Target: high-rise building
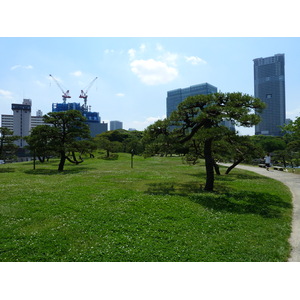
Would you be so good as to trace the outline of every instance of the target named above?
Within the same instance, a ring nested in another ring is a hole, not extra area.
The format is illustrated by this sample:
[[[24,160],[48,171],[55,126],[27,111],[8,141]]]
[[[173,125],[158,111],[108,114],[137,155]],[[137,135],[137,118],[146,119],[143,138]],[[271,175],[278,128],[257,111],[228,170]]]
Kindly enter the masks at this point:
[[[255,126],[255,135],[266,135],[277,136],[281,135],[281,131],[280,126],[284,126],[286,117],[285,104],[285,59],[284,54],[277,54],[270,57],[254,59],[254,96],[266,104],[266,107],[262,113],[258,113],[261,118],[261,122]]]
[[[167,106],[167,117],[169,117],[173,111],[177,109],[178,105],[185,99],[190,96],[199,95],[199,94],[206,95],[214,93],[217,93],[217,87],[214,86],[208,83],[204,83],[202,84],[195,85],[185,88],[181,89],[181,88],[173,90],[167,92],[167,100],[166,98]]]
[[[31,116],[31,129],[37,127],[35,126],[43,125],[45,124],[43,120],[43,114],[41,110],[39,110],[36,112],[36,116]]]
[[[88,107],[84,105],[83,106],[78,103],[68,103],[62,102],[64,103],[53,103],[52,106],[52,112],[58,112],[72,110],[77,110],[81,112],[82,114],[86,119],[86,123],[89,127],[91,136],[94,137],[98,134],[100,134],[106,131],[107,131],[108,124],[103,122],[101,124],[101,117],[100,117],[98,112],[91,112],[90,109],[90,105],[88,109]]]
[[[111,132],[112,130],[123,129],[123,123],[120,121],[110,121],[110,128]]]
[[[167,117],[169,117],[173,111],[177,109],[178,105],[189,96],[202,95],[207,95],[211,94],[216,93],[218,92],[216,87],[208,83],[205,83],[201,84],[195,85],[185,88],[181,89],[181,88],[173,90],[167,92]],[[234,125],[231,121],[223,120],[220,124],[220,125],[225,126],[230,129],[230,130],[235,131],[235,127]]]
[[[27,145],[24,139],[22,139],[30,134],[31,124],[31,105],[32,103],[30,99],[24,99],[22,104],[12,104],[13,116],[13,131],[14,135],[19,136],[20,136],[20,139],[15,142],[20,148],[22,148],[26,145]]]
[[[9,129],[13,131],[13,134],[22,137],[24,137],[30,134],[30,130],[36,126],[45,124],[43,121],[43,116],[42,111],[38,110],[36,116],[31,116],[31,107],[32,103],[30,99],[24,99],[22,104],[12,104],[13,115],[1,115],[1,126]],[[24,139],[21,138],[15,142],[21,149],[27,144]]]
[[[7,128],[12,131],[13,131],[13,115],[2,114],[1,117],[1,127],[3,127]]]

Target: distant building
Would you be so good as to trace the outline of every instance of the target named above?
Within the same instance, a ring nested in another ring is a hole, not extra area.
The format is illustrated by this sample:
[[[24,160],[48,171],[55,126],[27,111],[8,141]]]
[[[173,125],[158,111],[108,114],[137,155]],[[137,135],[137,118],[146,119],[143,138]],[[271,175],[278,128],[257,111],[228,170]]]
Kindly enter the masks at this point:
[[[36,116],[31,116],[31,129],[37,127],[35,126],[43,125],[45,124],[43,120],[43,114],[41,110],[39,110],[36,112]]]
[[[24,99],[22,104],[12,104],[13,116],[13,131],[14,135],[22,137],[20,139],[15,142],[18,147],[22,148],[27,144],[23,138],[29,135],[30,134],[31,124],[31,107],[32,103],[30,99]]]
[[[62,102],[64,103],[53,103],[52,106],[52,112],[58,112],[72,110],[77,110],[81,112],[83,116],[87,119],[86,122],[88,125],[90,129],[90,133],[92,137],[95,137],[96,135],[104,132],[107,131],[108,124],[103,122],[101,124],[101,117],[100,117],[98,112],[92,112],[85,105],[81,106],[80,103],[66,103]]]
[[[23,104],[12,104],[11,109],[12,107],[13,115],[1,115],[1,126],[9,129],[13,131],[13,135],[22,137],[14,143],[20,148],[23,149],[27,144],[24,138],[30,134],[30,130],[36,126],[44,124],[41,111],[37,112],[38,116],[31,116],[31,111],[32,101],[29,99],[23,99]],[[19,151],[18,155],[25,151]]]
[[[255,126],[255,135],[265,135],[278,136],[282,134],[280,127],[284,125],[286,117],[285,98],[285,59],[284,54],[277,54],[270,57],[254,59],[254,96],[258,98],[267,105],[266,106],[262,113],[257,113],[261,118],[261,122]]]
[[[214,86],[208,83],[204,83],[202,84],[195,85],[185,88],[181,89],[181,88],[173,90],[167,92],[167,117],[170,117],[171,113],[176,110],[177,110],[178,105],[189,96],[202,95],[207,95],[215,93],[217,93],[217,87]],[[235,127],[232,122],[224,120],[219,124],[228,127],[230,130],[235,131]]]
[[[9,129],[13,131],[13,115],[8,115],[4,114],[6,115],[1,115],[1,127],[4,127]]]
[[[123,123],[120,121],[110,121],[110,128],[111,132],[112,130],[123,129]]]
[[[217,87],[214,86],[208,83],[204,83],[202,84],[195,85],[185,88],[181,88],[173,90],[167,92],[166,107],[167,105],[167,117],[170,117],[171,113],[176,110],[179,104],[180,103],[188,97],[191,96],[198,95],[203,94],[201,95],[206,95],[214,93],[217,93]]]

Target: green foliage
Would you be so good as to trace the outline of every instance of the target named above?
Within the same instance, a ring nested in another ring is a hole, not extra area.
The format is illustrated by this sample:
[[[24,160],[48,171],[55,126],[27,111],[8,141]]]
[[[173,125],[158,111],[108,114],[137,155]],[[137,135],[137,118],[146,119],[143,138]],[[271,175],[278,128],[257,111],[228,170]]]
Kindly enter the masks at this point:
[[[203,143],[203,154],[206,165],[206,184],[205,189],[208,191],[213,191],[214,185],[214,166],[216,166],[213,154],[213,141],[220,139],[220,135],[226,135],[226,130],[220,127],[221,122],[225,120],[229,121],[233,124],[241,126],[249,127],[258,123],[260,119],[258,115],[253,112],[253,110],[260,111],[266,106],[258,99],[242,93],[216,93],[208,95],[198,95],[188,97],[178,105],[178,109],[172,113],[169,119],[169,125],[174,127],[172,133],[179,142],[184,143],[193,139],[198,132],[202,130],[204,136]]]
[[[45,123],[51,125],[51,129],[45,131],[46,140],[48,141],[49,150],[54,151],[60,156],[60,162],[58,168],[59,171],[63,171],[65,162],[66,159],[77,164],[81,162],[76,159],[75,155],[75,151],[81,150],[82,143],[86,143],[81,139],[86,139],[90,138],[89,128],[85,121],[86,119],[82,116],[80,112],[76,110],[68,110],[70,111],[58,112],[51,112],[43,117]],[[35,136],[31,137],[32,141],[39,140],[38,132],[34,132]],[[73,159],[71,159],[67,153],[71,153]],[[31,147],[34,147],[38,144],[34,143]]]
[[[144,132],[143,140],[142,141],[145,146],[144,156],[149,157],[153,155],[158,154],[162,156],[173,155],[171,154],[179,153],[179,149],[182,149],[182,144],[178,142],[178,141],[174,136],[171,131],[170,127],[169,120],[166,119],[162,120],[158,120],[153,124],[147,127],[147,128]]]
[[[38,157],[40,162],[44,162],[46,157],[49,157],[56,154],[57,150],[56,149],[57,146],[55,141],[52,137],[56,135],[56,130],[55,128],[48,125],[39,125],[31,130],[31,132],[29,136],[25,137],[25,139],[28,144],[27,148],[31,151],[32,155],[34,155]]]
[[[100,134],[101,135],[97,135],[94,140],[98,148],[106,151],[106,158],[109,158],[113,152],[118,152],[122,151],[122,143],[117,141],[110,141],[107,137],[107,136]]]
[[[136,154],[143,153],[144,149],[142,142],[142,137],[143,133],[139,131],[128,131],[121,129],[105,132],[100,134],[95,137],[95,140],[99,147],[107,151],[107,147],[109,152],[114,151],[122,152],[127,153],[131,153],[132,148]],[[110,149],[113,148],[113,150]]]
[[[86,158],[84,165],[77,166],[67,163],[64,174],[53,170],[58,161],[38,163],[36,170],[32,170],[29,162],[0,166],[1,193],[0,210],[0,260],[12,262],[20,261],[29,262],[104,262],[108,261],[139,262],[248,262],[287,261],[290,251],[289,238],[291,230],[291,215],[292,211],[291,196],[286,187],[278,182],[246,171],[236,170],[230,175],[216,178],[215,193],[204,192],[205,172],[204,167],[183,165],[179,157],[153,157],[146,160],[135,155],[135,168],[130,168],[130,154],[119,154],[119,161],[94,160]]]
[[[287,144],[285,151],[282,151],[280,154],[283,159],[283,163],[285,164],[285,161],[288,160],[290,165],[293,166],[295,165],[298,166],[300,165],[300,150],[299,152],[300,146],[300,118],[298,117],[297,116],[296,120],[286,125],[282,128],[284,133],[285,133],[284,138]]]
[[[0,159],[3,160],[10,160],[15,158],[17,156],[15,155],[18,148],[14,143],[14,141],[18,140],[20,138],[18,136],[14,136],[12,131],[7,128],[3,127],[0,127]]]
[[[253,142],[254,143],[260,146],[265,152],[266,153],[270,153],[277,150],[283,150],[286,148],[286,144],[283,138],[281,137],[272,136],[254,135],[256,136],[252,136],[251,138]]]

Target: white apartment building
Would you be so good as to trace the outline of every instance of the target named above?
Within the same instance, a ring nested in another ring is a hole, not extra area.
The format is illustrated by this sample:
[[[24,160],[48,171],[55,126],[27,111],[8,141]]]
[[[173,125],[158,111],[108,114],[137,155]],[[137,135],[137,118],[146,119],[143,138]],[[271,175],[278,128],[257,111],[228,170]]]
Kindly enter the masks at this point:
[[[13,134],[22,137],[28,136],[30,134],[30,130],[35,127],[39,125],[44,125],[43,118],[43,114],[39,109],[37,112],[37,116],[31,116],[31,111],[32,101],[29,99],[24,99],[22,104],[12,104],[13,115],[1,115],[1,127],[5,127],[13,131]],[[26,144],[25,140],[21,138],[15,142],[22,149]]]

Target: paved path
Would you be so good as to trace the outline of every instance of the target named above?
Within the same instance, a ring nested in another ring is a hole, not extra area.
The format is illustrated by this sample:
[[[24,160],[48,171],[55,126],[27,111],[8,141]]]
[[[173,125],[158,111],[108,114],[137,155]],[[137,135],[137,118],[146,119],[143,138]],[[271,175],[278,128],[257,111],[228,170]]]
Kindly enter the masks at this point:
[[[238,165],[236,168],[244,169],[258,173],[258,174],[266,176],[282,182],[289,188],[293,196],[293,210],[292,231],[291,236],[289,241],[292,247],[292,250],[290,255],[289,262],[300,262],[300,175],[281,171],[276,171],[271,168],[269,172],[264,168],[242,165]],[[221,165],[229,166],[229,164],[223,164]],[[234,173],[234,170],[230,171]]]

